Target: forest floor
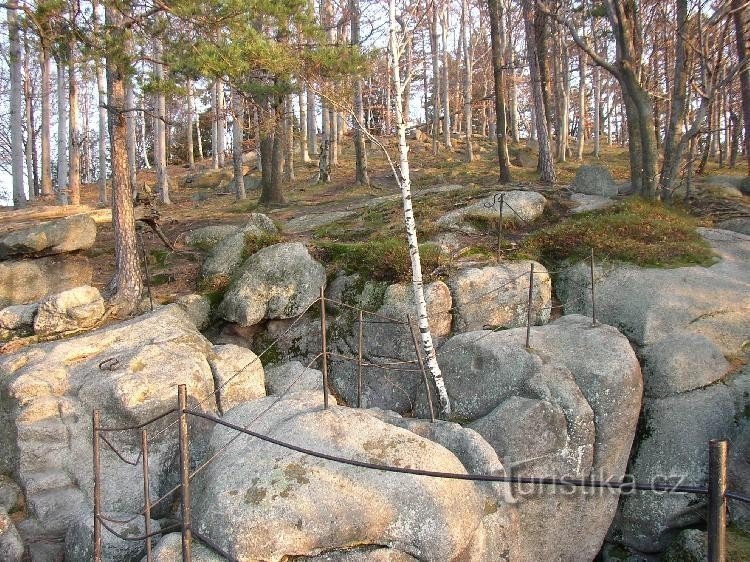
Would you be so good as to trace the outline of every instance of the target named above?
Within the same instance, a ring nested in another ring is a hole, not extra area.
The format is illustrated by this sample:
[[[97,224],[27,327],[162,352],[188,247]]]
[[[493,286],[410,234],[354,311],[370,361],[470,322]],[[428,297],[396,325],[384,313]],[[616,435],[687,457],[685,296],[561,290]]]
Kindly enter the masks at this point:
[[[692,198],[687,203],[680,201],[672,208],[628,200],[610,210],[571,217],[570,185],[581,162],[573,158],[557,165],[558,181],[554,186],[541,185],[534,167],[513,167],[513,184],[499,185],[494,142],[477,141],[474,162],[463,161],[463,141],[456,140],[452,152],[443,148],[433,156],[430,142],[409,141],[415,212],[421,243],[438,234],[436,220],[444,214],[501,190],[515,189],[534,190],[543,194],[549,203],[543,216],[532,224],[504,229],[501,258],[508,259],[527,257],[557,260],[573,257],[584,245],[602,249],[616,259],[629,240],[638,238],[639,254],[622,258],[646,265],[674,265],[707,262],[706,249],[695,240],[694,227],[737,216],[750,216],[750,197],[730,198],[706,180],[724,176],[742,177],[745,168],[739,166],[733,169],[709,164],[707,177],[694,179]],[[280,226],[283,240],[303,240],[330,269],[359,269],[378,279],[405,280],[409,274],[399,190],[383,152],[373,146],[368,151],[371,186],[354,186],[354,153],[349,142],[328,184],[317,184],[317,163],[295,162],[295,179],[283,185],[287,205],[269,208],[258,205],[259,190],[249,190],[247,200],[237,201],[232,193],[221,193],[218,188],[197,189],[184,181],[191,175],[185,165],[170,166],[172,205],[159,207],[162,228],[177,250],[172,253],[149,229],[144,230],[144,241],[154,299],[166,303],[186,293],[212,290],[198,285],[202,256],[182,243],[185,234],[192,229],[215,224],[244,224],[249,212],[264,212]],[[89,211],[100,224],[96,245],[85,253],[94,265],[94,285],[103,289],[113,273],[113,236],[108,210],[97,206],[97,185],[83,185],[81,207],[52,207],[36,202],[20,212],[0,208],[0,233],[29,223]],[[459,236],[462,250],[448,260],[429,252],[423,261],[427,279],[438,277],[457,264],[495,261],[498,250],[495,224],[486,224],[479,234]],[[588,148],[583,163],[606,165],[619,183],[628,181],[627,148],[604,146],[601,159],[593,159]],[[338,212],[341,218],[313,228],[285,233],[284,226],[292,219],[312,215],[323,216]],[[145,169],[138,177],[138,183],[154,184],[154,171]],[[430,188],[457,184],[463,188],[450,191],[429,193]],[[197,163],[198,171],[210,169],[210,160]],[[385,144],[392,157],[396,154],[395,141]],[[530,150],[526,147],[512,146],[511,154]]]

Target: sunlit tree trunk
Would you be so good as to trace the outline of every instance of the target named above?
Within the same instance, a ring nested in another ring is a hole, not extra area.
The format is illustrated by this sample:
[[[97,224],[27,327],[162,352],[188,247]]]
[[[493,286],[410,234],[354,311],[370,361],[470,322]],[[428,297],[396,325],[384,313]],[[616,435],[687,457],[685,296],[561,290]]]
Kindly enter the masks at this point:
[[[243,172],[242,149],[244,114],[244,104],[241,95],[234,89],[231,96],[232,112],[233,119],[232,124],[232,143],[233,171],[235,186],[235,195],[238,200],[242,200],[246,198]]]
[[[408,148],[406,140],[406,128],[402,108],[403,86],[401,80],[399,65],[403,42],[398,39],[395,0],[389,0],[389,56],[392,62],[391,67],[393,78],[396,100],[395,106],[398,138],[399,166],[400,178],[397,176],[401,189],[407,238],[411,260],[413,286],[418,318],[418,324],[427,366],[433,378],[440,399],[443,416],[449,416],[451,411],[449,398],[437,360],[430,329],[424,292],[416,227],[412,204]]]
[[[578,57],[579,73],[579,82],[578,101],[579,119],[577,143],[577,160],[583,161],[584,148],[586,128],[585,129],[586,117],[586,99],[585,95],[586,77],[586,58],[585,53],[580,52]]]
[[[107,87],[112,178],[112,223],[114,238],[115,260],[115,273],[107,288],[110,304],[116,313],[129,314],[139,305],[143,285],[138,257],[132,199],[127,160],[127,129],[125,109],[125,82],[127,78],[127,60],[119,53],[113,57],[109,51],[106,61]],[[122,12],[108,3],[105,7],[105,23],[111,34],[110,40],[115,44],[126,44]]]
[[[218,130],[219,123],[218,110],[218,105],[217,84],[215,81],[211,86],[211,113],[212,117],[211,140],[212,165],[213,169],[219,169],[219,158],[218,147],[219,143],[218,139],[219,135]]]
[[[41,151],[41,195],[46,198],[51,197],[53,193],[52,186],[51,163],[51,68],[52,63],[48,46],[42,44],[40,53],[41,75],[41,129],[40,133]]]
[[[75,54],[74,49],[75,45],[72,42],[69,47],[68,81],[69,93],[69,169],[69,173],[67,195],[67,203],[74,205],[80,205],[80,184],[81,180],[80,167],[81,143],[81,134],[78,121],[79,114],[78,99],[78,86],[77,77],[75,71],[76,66],[74,62]]]
[[[466,143],[465,161],[470,162],[474,159],[472,143],[472,123],[473,119],[472,110],[472,80],[473,76],[472,67],[471,24],[471,17],[468,0],[462,0],[461,25],[461,29],[464,81],[463,79],[464,99],[464,120]]]
[[[303,163],[307,163],[311,160],[309,155],[308,142],[309,138],[308,129],[307,102],[307,97],[308,93],[307,88],[302,88],[297,97],[298,104],[300,115],[300,154]]]
[[[504,37],[504,26],[503,7],[500,0],[489,0],[488,4],[490,21],[492,58],[495,95],[494,99],[495,107],[495,131],[500,179],[500,183],[507,183],[511,180],[510,163],[507,144],[507,126],[505,100],[505,90],[503,64],[504,47],[503,43]]]
[[[731,0],[731,5],[733,12],[736,45],[738,61],[742,66],[739,76],[741,97],[742,113],[744,124],[744,133],[745,155],[748,165],[748,170],[750,174],[750,66],[747,62],[749,57],[747,40],[748,41],[746,25],[747,25],[748,9],[742,0]]]
[[[187,88],[187,118],[188,120],[186,128],[186,149],[189,169],[194,171],[195,165],[193,138],[194,106],[193,101],[193,83],[191,79],[187,79],[186,90]]]
[[[362,91],[362,78],[356,78],[354,84],[354,92],[353,107],[355,120],[354,127],[355,171],[355,183],[359,185],[369,185],[369,180],[367,168],[367,155],[364,135],[362,128],[364,125],[364,113]],[[350,0],[351,24],[351,45],[357,50],[360,46],[360,7],[359,0]]]
[[[154,46],[155,56],[157,60],[154,64],[154,71],[156,78],[159,83],[159,89],[157,93],[156,100],[155,135],[154,157],[156,172],[156,187],[162,203],[167,204],[171,203],[169,191],[169,181],[167,167],[167,148],[166,121],[167,117],[166,110],[166,99],[162,83],[164,79],[164,69],[161,63],[162,53],[162,46],[160,40],[156,40]]]
[[[24,69],[24,103],[26,126],[26,136],[24,145],[27,183],[28,189],[28,200],[30,201],[36,198],[38,187],[37,179],[36,156],[36,137],[33,102],[33,94],[31,80],[31,74],[29,66],[30,57],[28,40],[24,40],[24,61],[23,65]]]
[[[57,133],[57,192],[58,202],[65,205],[67,201],[68,171],[68,125],[67,102],[65,72],[65,66],[62,60],[58,58],[56,71],[57,73],[57,116],[58,120]]]
[[[6,12],[9,32],[10,94],[10,118],[11,162],[13,197],[14,206],[18,209],[26,205],[26,197],[24,187],[24,168],[23,125],[24,109],[23,98],[23,81],[21,43],[16,4],[15,0],[9,4]]]
[[[432,150],[435,155],[438,153],[439,143],[440,119],[441,107],[440,97],[441,93],[440,84],[439,53],[438,14],[436,3],[433,1],[431,9],[430,39],[432,66]]]
[[[452,147],[451,129],[452,119],[450,112],[450,92],[449,87],[450,83],[449,74],[448,30],[449,20],[449,16],[447,4],[447,0],[442,0],[443,4],[441,14],[442,44],[442,73],[441,80],[442,96],[443,118],[443,141],[446,148],[451,149]]]

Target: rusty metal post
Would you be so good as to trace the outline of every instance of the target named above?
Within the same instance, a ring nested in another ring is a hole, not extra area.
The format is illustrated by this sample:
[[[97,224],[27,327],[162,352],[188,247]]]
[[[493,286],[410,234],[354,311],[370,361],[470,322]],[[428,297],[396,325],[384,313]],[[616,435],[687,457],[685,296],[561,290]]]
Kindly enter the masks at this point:
[[[504,193],[500,193],[500,200],[499,221],[497,239],[497,260],[499,264],[501,260],[502,247],[503,225],[503,217],[504,197]]]
[[[186,385],[182,384],[178,386],[179,443],[179,453],[181,488],[182,504],[182,553],[184,562],[192,562],[192,538],[191,523],[190,470],[189,441],[188,431],[187,396]]]
[[[322,371],[323,385],[324,405],[324,409],[327,409],[329,404],[328,385],[327,335],[326,330],[326,314],[325,305],[324,288],[321,286],[320,293],[321,327],[322,349]]]
[[[100,410],[94,409],[92,418],[93,458],[94,497],[93,499],[94,505],[93,538],[94,562],[102,562],[102,527],[100,518],[101,512],[101,467],[100,428]]]
[[[428,379],[416,336],[413,328],[411,316],[407,314],[406,317],[410,334],[411,335],[418,363],[422,374],[424,384],[426,390],[431,422],[435,423],[435,418],[432,395]]]
[[[357,408],[362,408],[362,339],[362,308],[359,311],[359,349],[357,353]]]
[[[709,445],[708,521],[708,562],[726,562],[726,538],[727,504],[726,498],[727,484],[727,466],[728,440],[710,440]]]
[[[596,326],[597,322],[596,319],[595,296],[595,290],[594,267],[594,253],[593,248],[591,248],[590,265],[590,273],[591,291],[592,313],[592,326]]]
[[[529,286],[528,293],[527,316],[527,321],[526,340],[525,345],[527,349],[530,347],[530,334],[532,318],[532,302],[533,294],[534,272],[534,262],[532,262],[530,267]]]
[[[147,430],[141,430],[141,442],[142,460],[143,482],[144,512],[144,526],[146,538],[146,562],[152,562],[152,549],[150,533],[151,533],[151,514],[150,491],[149,464],[148,439]]]

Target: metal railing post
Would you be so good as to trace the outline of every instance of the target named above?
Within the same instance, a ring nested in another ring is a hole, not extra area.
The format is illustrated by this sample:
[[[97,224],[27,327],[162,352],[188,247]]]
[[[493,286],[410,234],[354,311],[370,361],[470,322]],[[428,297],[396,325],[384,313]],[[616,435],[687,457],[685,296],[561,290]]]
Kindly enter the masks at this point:
[[[415,348],[415,352],[419,366],[420,367],[427,396],[431,422],[435,422],[435,419],[432,395],[424,364],[419,348],[417,339],[413,328],[411,316],[407,314],[406,317],[409,331]]]
[[[527,315],[527,322],[526,339],[525,346],[528,350],[530,347],[530,334],[532,319],[532,303],[533,293],[534,271],[534,262],[532,262],[530,267],[529,284],[528,294]]]
[[[592,309],[592,326],[596,326],[597,323],[596,318],[595,295],[595,289],[594,266],[594,251],[591,247],[590,266],[591,295]]]
[[[179,453],[181,486],[182,506],[182,553],[184,562],[192,562],[192,542],[191,521],[190,488],[190,468],[189,445],[187,407],[187,394],[186,385],[182,384],[178,386],[179,443]]]
[[[499,223],[498,227],[497,240],[497,260],[499,264],[501,260],[502,248],[503,222],[504,193],[501,193],[500,198]]]
[[[144,514],[144,528],[146,537],[146,558],[147,562],[152,562],[152,549],[150,533],[151,533],[151,514],[150,491],[149,464],[148,439],[147,430],[141,430],[141,437],[142,464],[143,478]]]
[[[727,502],[726,498],[727,484],[727,464],[728,440],[710,440],[709,445],[709,472],[708,495],[708,562],[726,562],[726,536]]]
[[[362,376],[362,367],[363,345],[363,312],[360,308],[358,316],[358,353],[357,376],[357,408],[362,408],[362,391],[363,387]]]
[[[93,458],[94,496],[93,500],[94,506],[93,537],[93,542],[94,562],[102,562],[102,526],[100,518],[101,512],[101,459],[100,436],[99,432],[100,428],[100,410],[94,409],[92,417]]]
[[[322,359],[323,397],[324,395],[324,409],[327,409],[329,404],[328,385],[327,335],[326,332],[326,315],[325,304],[324,287],[321,287],[320,292],[321,320],[321,327],[322,351],[321,355]]]

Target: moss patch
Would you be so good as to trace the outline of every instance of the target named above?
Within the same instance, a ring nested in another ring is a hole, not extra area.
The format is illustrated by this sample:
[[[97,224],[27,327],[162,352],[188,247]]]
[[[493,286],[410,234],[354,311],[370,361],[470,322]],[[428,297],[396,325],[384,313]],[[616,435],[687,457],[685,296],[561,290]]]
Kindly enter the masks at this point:
[[[248,257],[266,247],[282,242],[282,237],[276,233],[267,233],[257,234],[247,233],[245,236],[245,245],[243,249],[243,259]]]
[[[542,230],[526,239],[519,250],[523,255],[552,264],[583,259],[589,256],[592,247],[596,256],[616,261],[630,262],[642,266],[674,267],[693,264],[708,265],[714,263],[714,256],[709,246],[696,232],[697,221],[686,214],[657,202],[648,202],[638,198],[632,198],[605,210],[581,214],[563,221],[553,227]]]
[[[318,260],[343,271],[349,274],[357,273],[370,280],[394,282],[408,281],[411,277],[411,264],[407,242],[402,238],[387,238],[368,242],[345,243],[341,242],[319,242],[315,252]],[[426,276],[440,265],[440,251],[438,247],[432,244],[420,245],[420,253],[423,272]]]

